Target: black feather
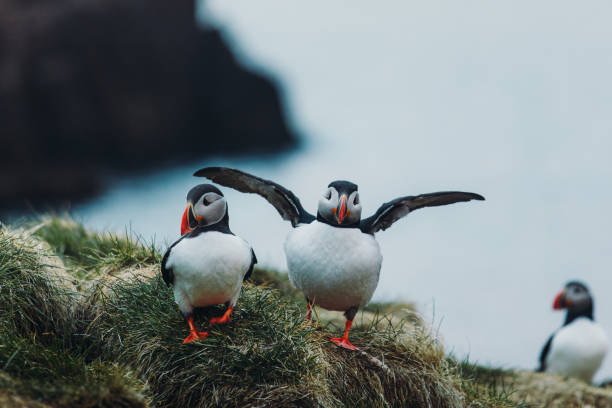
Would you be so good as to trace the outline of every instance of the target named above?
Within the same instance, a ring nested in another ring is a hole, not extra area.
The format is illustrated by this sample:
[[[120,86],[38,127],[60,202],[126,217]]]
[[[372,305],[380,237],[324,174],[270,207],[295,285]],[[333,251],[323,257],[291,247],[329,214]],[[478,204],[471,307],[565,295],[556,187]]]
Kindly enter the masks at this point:
[[[299,199],[289,190],[278,184],[235,169],[220,167],[207,167],[194,172],[194,176],[207,178],[218,184],[235,189],[241,192],[258,194],[263,197],[276,208],[282,218],[290,222],[295,227],[299,224],[306,223],[310,223],[315,220],[315,217],[307,212],[302,206]]]
[[[464,202],[472,200],[485,200],[482,196],[474,193],[454,191],[423,194],[416,196],[407,196],[398,198],[384,204],[378,209],[374,215],[362,220],[360,224],[361,231],[372,235],[380,230],[386,230],[395,222],[414,210],[426,207],[447,205],[459,202]]]
[[[243,279],[243,282],[248,280],[252,274],[254,267],[254,266],[258,261],[254,252],[252,248],[251,249],[251,263],[249,268]]]
[[[180,238],[169,247],[166,251],[162,259],[161,265],[161,269],[162,277],[167,286],[174,284],[174,274],[172,268],[166,268],[166,264],[171,251],[173,247],[177,245],[181,240],[185,238],[188,234],[186,234]]]
[[[549,352],[554,335],[554,334],[549,337],[549,338],[542,350],[539,359],[540,365],[538,369],[535,371],[540,372],[544,372],[546,369],[546,359]]]

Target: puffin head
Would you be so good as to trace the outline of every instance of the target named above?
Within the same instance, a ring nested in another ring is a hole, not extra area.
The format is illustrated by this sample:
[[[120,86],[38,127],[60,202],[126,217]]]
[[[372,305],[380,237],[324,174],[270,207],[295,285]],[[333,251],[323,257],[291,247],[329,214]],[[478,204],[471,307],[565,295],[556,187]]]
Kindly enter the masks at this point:
[[[352,226],[360,222],[362,208],[359,197],[358,188],[356,184],[346,181],[333,181],[328,186],[318,204],[318,216],[333,225],[342,226]]]
[[[553,302],[553,309],[558,310],[567,309],[569,315],[576,317],[583,316],[592,318],[593,310],[593,299],[586,285],[578,281],[571,281],[567,283],[562,291],[558,293]]]
[[[226,200],[220,190],[214,186],[209,184],[201,184],[192,188],[187,195],[187,205],[182,218],[181,227],[181,236],[190,232],[198,226],[212,225],[224,219],[227,214],[227,205]]]

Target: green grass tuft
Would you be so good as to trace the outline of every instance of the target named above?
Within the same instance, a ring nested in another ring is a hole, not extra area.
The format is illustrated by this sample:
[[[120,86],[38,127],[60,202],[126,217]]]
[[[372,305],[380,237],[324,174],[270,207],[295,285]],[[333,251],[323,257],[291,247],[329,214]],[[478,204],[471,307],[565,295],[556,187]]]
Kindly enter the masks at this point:
[[[146,407],[145,399],[142,395],[143,383],[134,377],[131,372],[115,363],[96,360],[90,362],[85,359],[83,353],[76,347],[66,348],[62,341],[44,344],[36,340],[19,337],[4,331],[0,336],[0,389],[8,389],[20,395],[26,395],[33,399],[46,402],[56,406],[69,407]]]
[[[24,336],[41,337],[51,335],[61,335],[72,330],[72,325],[70,313],[71,299],[67,290],[61,288],[45,270],[46,266],[40,256],[42,250],[35,241],[26,236],[11,233],[6,229],[0,229],[0,325],[4,330],[14,332]]]
[[[98,234],[89,232],[80,224],[67,217],[46,217],[41,220],[32,228],[35,235],[50,245],[52,249],[67,265],[73,269],[78,278],[90,278],[129,267],[139,267],[160,262],[161,256],[154,243],[145,243],[142,239],[127,231],[124,235],[120,236],[109,233]]]
[[[129,371],[114,362],[104,362],[91,358],[91,352],[80,329],[84,327],[86,311],[78,307],[81,296],[68,290],[60,278],[54,274],[56,266],[45,264],[49,253],[26,232],[0,229],[0,351],[0,404],[11,406],[39,406],[39,402],[53,406],[72,407],[90,406],[103,407],[144,407],[145,403],[140,391],[143,387],[142,383],[131,375]]]
[[[454,366],[454,370],[456,374],[461,380],[462,388],[468,400],[480,406],[509,407],[528,407],[516,394],[515,376],[511,371],[498,368],[482,366],[471,362],[467,359],[461,361],[457,361],[453,358],[449,356],[449,360]]]

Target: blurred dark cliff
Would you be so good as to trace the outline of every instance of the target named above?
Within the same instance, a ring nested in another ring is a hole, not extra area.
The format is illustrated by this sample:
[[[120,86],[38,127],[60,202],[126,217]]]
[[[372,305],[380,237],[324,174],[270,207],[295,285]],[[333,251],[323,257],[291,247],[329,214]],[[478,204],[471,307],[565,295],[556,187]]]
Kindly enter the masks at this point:
[[[212,154],[280,151],[296,144],[296,137],[286,122],[277,87],[271,80],[247,70],[238,64],[219,32],[213,29],[196,27],[193,1],[136,0],[3,0],[0,6],[0,208],[23,205],[26,201],[67,200],[86,196],[100,190],[109,172],[138,170]]]

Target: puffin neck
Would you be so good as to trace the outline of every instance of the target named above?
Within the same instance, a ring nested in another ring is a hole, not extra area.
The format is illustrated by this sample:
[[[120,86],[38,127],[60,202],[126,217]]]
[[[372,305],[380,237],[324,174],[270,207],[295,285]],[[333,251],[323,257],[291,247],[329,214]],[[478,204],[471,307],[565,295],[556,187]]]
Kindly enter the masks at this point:
[[[360,221],[348,224],[341,224],[333,223],[330,221],[324,218],[320,213],[321,212],[317,212],[317,221],[327,224],[333,227],[340,228],[359,228],[360,224]]]
[[[565,321],[563,327],[569,324],[578,318],[583,317],[587,318],[594,321],[593,314],[593,306],[592,301],[588,307],[578,310],[574,310],[568,309],[567,312]]]

